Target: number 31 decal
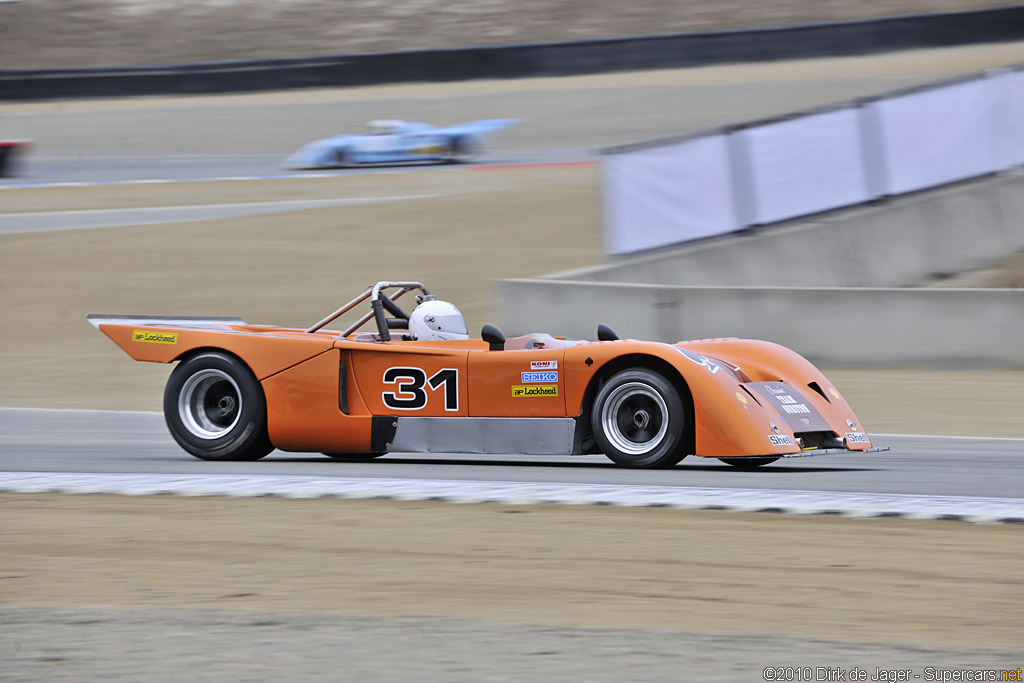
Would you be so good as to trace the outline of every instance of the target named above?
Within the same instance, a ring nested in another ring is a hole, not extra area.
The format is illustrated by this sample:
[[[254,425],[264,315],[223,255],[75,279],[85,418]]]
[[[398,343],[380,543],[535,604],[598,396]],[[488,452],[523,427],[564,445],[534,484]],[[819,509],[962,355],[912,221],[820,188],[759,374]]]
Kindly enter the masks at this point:
[[[396,384],[395,391],[386,391],[381,394],[385,405],[396,410],[421,410],[427,405],[428,397],[426,388],[435,391],[443,386],[445,411],[458,411],[458,369],[441,369],[428,379],[424,370],[414,367],[391,367],[384,372],[383,384]]]

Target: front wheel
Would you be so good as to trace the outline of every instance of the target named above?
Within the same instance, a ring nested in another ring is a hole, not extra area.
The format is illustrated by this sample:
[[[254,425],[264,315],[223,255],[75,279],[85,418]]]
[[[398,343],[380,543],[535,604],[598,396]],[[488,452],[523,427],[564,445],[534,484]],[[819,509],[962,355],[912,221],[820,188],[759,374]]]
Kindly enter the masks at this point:
[[[248,367],[237,358],[221,352],[203,352],[181,361],[172,373],[165,388],[164,403],[165,419],[172,436],[182,448],[198,458],[206,460],[257,460],[274,450],[267,432],[266,403],[262,388]]]
[[[687,414],[679,392],[667,378],[655,371],[641,368],[619,372],[611,377],[597,394],[592,413],[595,440],[606,456],[618,465],[628,468],[660,468],[674,466],[686,455],[684,436],[687,425]]]

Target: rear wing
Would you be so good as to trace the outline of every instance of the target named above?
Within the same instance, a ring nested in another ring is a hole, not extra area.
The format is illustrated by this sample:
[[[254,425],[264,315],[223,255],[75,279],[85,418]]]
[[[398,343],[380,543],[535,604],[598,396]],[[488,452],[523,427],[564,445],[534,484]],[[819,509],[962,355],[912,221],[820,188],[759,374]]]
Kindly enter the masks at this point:
[[[211,343],[212,339],[237,334],[235,326],[245,324],[241,318],[230,317],[164,316],[89,314],[86,320],[112,340],[135,360],[157,362],[170,362],[176,359],[182,352],[199,345],[223,346],[223,342]]]
[[[230,325],[245,325],[244,319],[236,317],[177,316],[114,315],[110,314],[87,314],[87,321],[98,329],[104,324],[133,325],[153,327],[216,327]]]
[[[216,349],[235,355],[248,365],[258,380],[313,357],[331,348],[336,338],[336,334],[308,334],[301,330],[248,325],[239,317],[162,316],[89,314],[86,320],[98,329],[131,357],[139,361],[166,363],[174,362],[189,353],[201,349]]]

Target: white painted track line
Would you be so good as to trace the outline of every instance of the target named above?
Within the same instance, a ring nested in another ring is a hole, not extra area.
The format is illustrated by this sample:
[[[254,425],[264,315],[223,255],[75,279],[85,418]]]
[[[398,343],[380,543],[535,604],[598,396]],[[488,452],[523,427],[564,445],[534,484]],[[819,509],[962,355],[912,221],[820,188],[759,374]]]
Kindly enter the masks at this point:
[[[0,234],[7,234],[46,231],[145,225],[206,220],[324,208],[329,208],[385,202],[427,199],[437,195],[413,195],[343,198],[316,200],[298,200],[225,204],[195,205],[44,212],[12,213],[0,213]]]

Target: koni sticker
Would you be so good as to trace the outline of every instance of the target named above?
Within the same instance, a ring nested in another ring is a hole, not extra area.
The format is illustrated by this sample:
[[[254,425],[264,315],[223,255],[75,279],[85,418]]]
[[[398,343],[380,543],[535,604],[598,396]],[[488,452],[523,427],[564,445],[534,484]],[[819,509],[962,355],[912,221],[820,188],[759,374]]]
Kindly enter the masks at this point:
[[[535,371],[550,370],[557,370],[558,366],[558,360],[546,360],[544,361],[531,361],[530,369]]]
[[[134,342],[139,342],[165,344],[176,344],[178,337],[177,333],[140,330],[133,330],[131,340]]]
[[[523,384],[536,383],[549,383],[558,381],[558,372],[521,372],[521,381]]]
[[[512,397],[535,397],[558,396],[558,385],[512,385]]]

